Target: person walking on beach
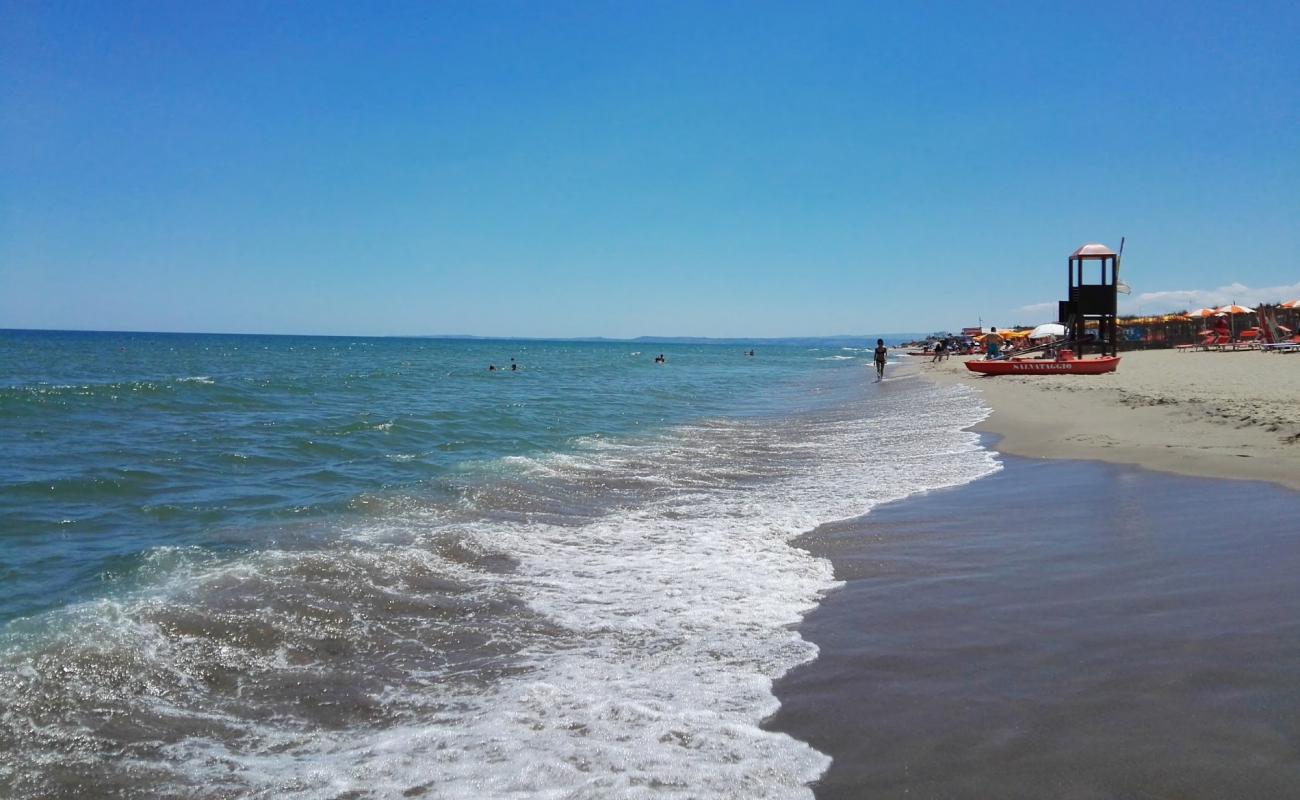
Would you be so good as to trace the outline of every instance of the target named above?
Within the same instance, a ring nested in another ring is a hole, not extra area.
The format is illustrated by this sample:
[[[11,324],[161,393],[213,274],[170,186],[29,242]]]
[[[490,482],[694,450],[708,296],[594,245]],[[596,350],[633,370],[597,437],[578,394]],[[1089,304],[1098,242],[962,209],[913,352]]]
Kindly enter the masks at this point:
[[[944,357],[946,349],[946,341],[941,339],[936,342],[934,348],[934,354],[932,358],[932,363],[942,361]]]
[[[887,358],[887,349],[884,344],[883,339],[878,339],[876,348],[874,350],[874,360],[877,377],[877,382],[883,380],[884,370]]]

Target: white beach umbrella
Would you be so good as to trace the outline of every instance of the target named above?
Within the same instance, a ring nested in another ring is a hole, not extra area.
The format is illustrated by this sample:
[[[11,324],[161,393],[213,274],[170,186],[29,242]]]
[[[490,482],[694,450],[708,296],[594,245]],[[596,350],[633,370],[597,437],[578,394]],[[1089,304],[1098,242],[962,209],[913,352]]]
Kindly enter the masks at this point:
[[[1201,308],[1187,313],[1187,317],[1198,318],[1206,318],[1216,314],[1217,310],[1213,308]]]
[[[1216,315],[1225,315],[1229,317],[1231,325],[1231,334],[1234,340],[1236,339],[1235,326],[1235,316],[1241,314],[1257,313],[1253,309],[1237,305],[1235,303],[1223,306],[1217,309]]]
[[[1065,326],[1059,323],[1045,323],[1037,326],[1029,333],[1028,338],[1033,339],[1045,338],[1051,336],[1063,336],[1067,335],[1067,330]]]
[[[1255,313],[1255,309],[1249,308],[1234,304],[1231,304],[1220,307],[1215,312],[1221,314],[1235,315],[1240,314]]]

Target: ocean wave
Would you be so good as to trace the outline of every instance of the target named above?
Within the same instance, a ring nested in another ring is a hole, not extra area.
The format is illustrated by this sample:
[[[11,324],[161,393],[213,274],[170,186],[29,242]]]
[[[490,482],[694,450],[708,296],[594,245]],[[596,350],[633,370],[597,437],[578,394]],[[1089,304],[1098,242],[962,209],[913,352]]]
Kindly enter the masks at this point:
[[[108,395],[145,394],[173,390],[181,384],[215,385],[216,381],[208,376],[192,376],[190,377],[145,379],[73,383],[40,383],[0,386],[0,399],[79,397],[92,397]]]

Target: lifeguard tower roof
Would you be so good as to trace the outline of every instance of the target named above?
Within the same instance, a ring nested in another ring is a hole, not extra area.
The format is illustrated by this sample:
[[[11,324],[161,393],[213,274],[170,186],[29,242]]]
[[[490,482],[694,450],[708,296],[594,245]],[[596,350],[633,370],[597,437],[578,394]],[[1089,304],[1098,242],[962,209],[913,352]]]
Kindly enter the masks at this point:
[[[1114,256],[1117,254],[1106,246],[1099,243],[1089,243],[1078,248],[1072,255],[1072,257],[1099,257]]]

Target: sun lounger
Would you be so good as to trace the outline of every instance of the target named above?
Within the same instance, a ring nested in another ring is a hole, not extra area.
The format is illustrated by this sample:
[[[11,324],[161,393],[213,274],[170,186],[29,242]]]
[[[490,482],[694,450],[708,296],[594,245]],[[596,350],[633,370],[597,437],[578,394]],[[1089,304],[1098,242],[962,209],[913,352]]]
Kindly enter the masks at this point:
[[[1258,345],[1261,341],[1261,332],[1256,327],[1242,331],[1239,335],[1238,339],[1232,344],[1237,345],[1244,345],[1252,348]]]
[[[1259,348],[1266,352],[1293,352],[1300,351],[1300,335],[1292,336],[1289,340],[1283,337],[1293,332],[1277,323],[1275,313],[1272,308],[1261,306],[1258,312],[1261,324],[1257,329],[1263,341]]]
[[[1198,345],[1199,349],[1206,350],[1222,350],[1229,346],[1232,342],[1231,337],[1226,334],[1222,335],[1212,332],[1206,335]]]

